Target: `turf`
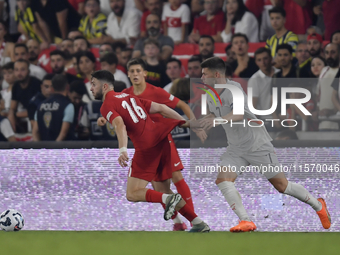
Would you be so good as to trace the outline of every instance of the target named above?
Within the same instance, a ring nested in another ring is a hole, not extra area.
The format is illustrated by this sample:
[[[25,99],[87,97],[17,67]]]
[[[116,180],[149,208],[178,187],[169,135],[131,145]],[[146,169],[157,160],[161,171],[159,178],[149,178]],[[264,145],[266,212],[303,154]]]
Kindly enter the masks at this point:
[[[19,232],[0,232],[1,254],[47,255],[85,255],[89,254],[102,255],[111,254],[126,255],[141,255],[146,254],[150,255],[199,254],[215,255],[224,254],[270,254],[274,255],[301,254],[316,254],[320,255],[339,254],[340,250],[340,233],[262,233],[258,232],[252,233],[244,233],[212,232],[203,234],[197,233],[174,232],[98,232],[23,231]]]

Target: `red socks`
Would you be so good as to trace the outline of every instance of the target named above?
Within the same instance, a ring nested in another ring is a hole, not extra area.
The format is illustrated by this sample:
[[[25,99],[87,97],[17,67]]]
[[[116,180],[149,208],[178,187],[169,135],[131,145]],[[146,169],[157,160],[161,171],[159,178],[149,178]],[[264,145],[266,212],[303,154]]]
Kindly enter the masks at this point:
[[[197,216],[194,211],[190,208],[188,204],[185,204],[178,212],[184,216],[189,222],[192,222]]]
[[[194,211],[194,207],[192,199],[192,196],[189,188],[187,184],[183,178],[182,180],[181,180],[174,184],[175,185],[177,190],[180,195],[181,193],[182,198],[190,208]]]
[[[147,202],[156,203],[162,203],[162,197],[163,193],[155,191],[155,190],[148,189],[146,193],[146,200]]]

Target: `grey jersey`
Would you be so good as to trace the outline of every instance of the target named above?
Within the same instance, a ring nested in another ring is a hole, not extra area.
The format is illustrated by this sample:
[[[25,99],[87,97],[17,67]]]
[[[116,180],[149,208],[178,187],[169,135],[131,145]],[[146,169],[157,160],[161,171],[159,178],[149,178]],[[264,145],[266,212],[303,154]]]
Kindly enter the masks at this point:
[[[244,123],[240,122],[236,122],[240,124],[233,123],[232,128],[230,123],[224,124],[222,125],[226,133],[228,141],[229,147],[236,152],[243,153],[255,152],[254,151],[260,150],[263,145],[267,145],[266,148],[268,148],[268,142],[272,146],[270,142],[272,140],[264,126],[256,125],[255,122],[251,122],[251,125],[257,127],[252,127],[248,125],[248,120],[253,119],[257,119],[255,115],[249,111],[247,100],[247,96],[243,90],[240,84],[236,82],[228,80],[226,84],[231,84],[239,88],[243,92],[244,98]],[[211,90],[211,94],[214,95],[217,105],[217,107],[212,98],[208,96],[207,100],[209,111],[217,117],[221,117],[225,116],[230,113],[233,109],[233,98],[232,94],[229,89],[224,89],[220,96],[222,103],[222,107],[215,95]]]

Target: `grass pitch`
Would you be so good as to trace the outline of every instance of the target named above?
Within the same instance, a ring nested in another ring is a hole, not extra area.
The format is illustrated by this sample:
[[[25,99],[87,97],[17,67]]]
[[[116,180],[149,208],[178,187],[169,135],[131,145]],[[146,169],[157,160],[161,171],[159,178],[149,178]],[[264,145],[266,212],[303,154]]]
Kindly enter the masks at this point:
[[[97,255],[113,255],[145,255],[175,255],[202,254],[206,255],[235,254],[268,254],[272,255],[303,254],[316,254],[321,255],[336,254],[340,254],[340,233],[270,233],[266,232],[242,233],[216,232],[205,233],[169,232],[85,232],[60,231],[22,231],[18,232],[0,232],[1,254],[44,255],[85,255],[90,254]]]

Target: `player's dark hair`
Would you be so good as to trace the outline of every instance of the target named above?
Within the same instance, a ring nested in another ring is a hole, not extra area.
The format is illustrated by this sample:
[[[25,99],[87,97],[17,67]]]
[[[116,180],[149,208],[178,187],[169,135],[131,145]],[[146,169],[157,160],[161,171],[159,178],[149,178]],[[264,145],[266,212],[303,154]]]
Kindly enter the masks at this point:
[[[200,36],[200,39],[198,40],[204,39],[202,38],[207,38],[211,40],[212,44],[216,43],[215,42],[215,41],[212,36],[208,35],[204,35]]]
[[[15,43],[14,49],[19,48],[21,47],[25,49],[26,52],[28,52],[28,46],[27,48],[26,44],[22,43],[17,43],[16,45]]]
[[[78,36],[74,38],[74,43],[75,41],[80,39],[85,41],[87,45],[88,50],[90,47],[91,49],[91,45],[84,36]]]
[[[270,49],[263,47],[261,47],[257,49],[254,54],[254,58],[256,59],[256,56],[263,53],[267,53],[268,54],[270,58],[272,58]]]
[[[70,86],[70,90],[69,90],[72,94],[72,92],[76,92],[78,94],[82,96],[85,94],[86,94],[85,87],[86,89],[85,83],[81,80],[76,80],[72,82],[71,82]]]
[[[146,45],[150,45],[150,44],[154,45],[160,49],[160,45],[158,41],[155,39],[149,38],[145,40],[144,43],[144,48]]]
[[[179,63],[178,64],[181,69],[182,64],[180,60],[176,58],[172,58],[174,57],[170,58],[167,62],[167,64],[173,62]]]
[[[281,45],[277,46],[277,52],[280,50],[284,49],[288,50],[291,55],[293,53],[293,49],[292,46],[291,46],[288,44],[279,44]]]
[[[236,33],[232,36],[231,40],[231,44],[232,44],[234,39],[238,37],[241,37],[245,39],[246,43],[250,42],[249,41],[248,37],[244,34],[240,33]]]
[[[50,73],[46,74],[43,78],[42,81],[47,80],[52,80],[55,75],[54,73]]]
[[[100,63],[105,62],[106,62],[110,65],[116,64],[117,66],[118,62],[118,59],[115,53],[114,52],[111,52],[107,53],[101,57],[100,58]]]
[[[67,80],[66,76],[61,74],[56,74],[52,79],[52,86],[55,92],[64,92],[66,89],[68,83]]]
[[[286,15],[286,10],[285,12],[284,8],[280,7],[273,7],[273,8],[269,10],[269,15],[273,13],[277,13],[281,14],[285,19]]]
[[[13,70],[14,68],[14,62],[10,62],[6,63],[6,64],[2,66],[2,70]]]
[[[207,59],[201,63],[201,68],[208,68],[210,70],[215,70],[219,72],[221,74],[225,75],[226,68],[226,64],[225,63],[221,58],[216,57],[212,57]]]
[[[30,65],[29,61],[22,59],[18,59],[20,60],[16,60],[14,63],[14,64],[17,63],[25,63],[25,65],[26,63],[28,70]]]
[[[333,42],[333,38],[335,34],[340,33],[340,30],[337,30],[333,32],[330,38],[330,42],[332,43]]]
[[[297,135],[295,131],[291,130],[287,129],[289,130],[286,130],[282,131],[277,134],[276,138],[283,138],[288,137],[289,139],[287,140],[299,140]]]
[[[143,59],[139,58],[134,58],[130,60],[127,64],[127,68],[129,71],[129,68],[133,65],[140,65],[143,69],[144,70],[146,69],[146,65]]]
[[[59,50],[55,50],[51,52],[50,53],[50,58],[55,55],[59,55],[64,59],[66,59],[65,53],[63,51]]]
[[[195,62],[200,62],[201,64],[201,60],[199,56],[194,55],[194,56],[191,57],[188,61],[188,63]]]
[[[96,71],[91,74],[92,78],[96,78],[98,80],[102,82],[108,83],[108,84],[113,86],[113,85],[115,81],[114,75],[110,72],[105,70],[99,70],[97,71]]]

